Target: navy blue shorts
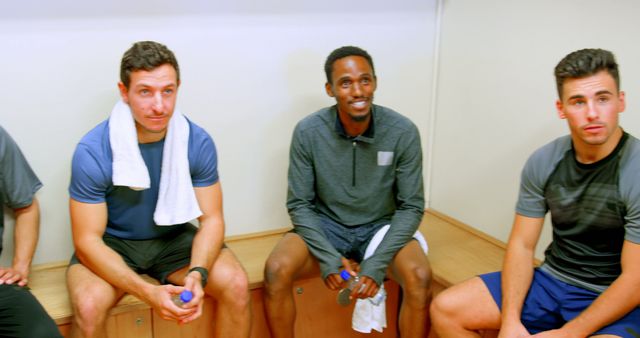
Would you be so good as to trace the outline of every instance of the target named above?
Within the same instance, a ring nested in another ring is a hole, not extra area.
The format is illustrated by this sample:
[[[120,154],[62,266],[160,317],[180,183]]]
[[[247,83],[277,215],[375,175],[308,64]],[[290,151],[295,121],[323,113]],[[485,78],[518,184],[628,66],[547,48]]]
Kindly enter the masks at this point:
[[[378,224],[371,224],[349,227],[338,223],[327,217],[321,217],[322,223],[322,228],[328,240],[341,255],[348,259],[352,259],[357,262],[361,262],[369,242],[379,229],[390,222],[385,222]]]
[[[592,303],[600,295],[598,293],[565,283],[538,269],[535,269],[532,283],[524,303],[521,318],[523,324],[531,334],[559,328],[569,321],[576,317]],[[640,338],[640,306],[614,323],[600,329],[593,335],[604,334],[615,335],[626,338]],[[479,276],[486,285],[499,308],[501,308],[502,301],[501,286],[501,272],[495,272]]]

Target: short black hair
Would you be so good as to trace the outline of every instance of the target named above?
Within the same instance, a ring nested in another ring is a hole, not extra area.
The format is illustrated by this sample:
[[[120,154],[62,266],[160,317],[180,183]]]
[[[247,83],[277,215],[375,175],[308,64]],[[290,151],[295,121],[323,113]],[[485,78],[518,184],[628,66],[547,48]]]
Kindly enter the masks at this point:
[[[160,43],[152,41],[140,41],[133,44],[131,48],[126,51],[122,57],[120,71],[120,79],[127,89],[130,83],[130,76],[132,72],[140,70],[150,71],[165,64],[169,64],[175,69],[178,83],[180,80],[180,73],[177,60],[173,52],[164,45]]]
[[[332,84],[332,79],[333,65],[336,60],[346,57],[351,56],[360,56],[365,58],[369,64],[375,78],[375,71],[373,62],[371,57],[368,52],[361,48],[353,46],[344,46],[337,49],[330,53],[326,60],[324,67],[327,79],[327,83]]]
[[[606,71],[612,76],[616,83],[617,90],[620,91],[620,79],[618,65],[612,52],[601,49],[583,49],[573,52],[564,57],[555,68],[554,72],[559,98],[562,99],[563,84],[568,79],[581,78],[596,74],[601,71]]]

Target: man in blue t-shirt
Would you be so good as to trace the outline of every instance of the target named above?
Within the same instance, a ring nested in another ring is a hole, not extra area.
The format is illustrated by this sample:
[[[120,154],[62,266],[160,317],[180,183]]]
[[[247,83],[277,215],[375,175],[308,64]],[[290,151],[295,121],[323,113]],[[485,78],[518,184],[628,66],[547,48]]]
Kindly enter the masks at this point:
[[[4,225],[4,207],[6,206],[12,210],[15,217],[14,232],[14,246],[12,264],[6,267],[0,266],[0,337],[18,338],[25,337],[61,337],[57,327],[42,306],[30,292],[27,286],[31,262],[38,242],[40,213],[35,193],[41,188],[42,184],[31,168],[17,145],[8,133],[0,126],[0,254],[2,250],[2,241]]]
[[[584,337],[639,337],[640,331],[640,141],[627,133],[618,125],[618,114],[625,110],[625,95],[620,89],[618,66],[612,53],[601,49],[584,49],[568,54],[555,68],[559,99],[556,104],[559,117],[568,121],[570,135],[559,138],[534,152],[523,169],[514,223],[507,247],[503,271],[486,274],[469,280],[446,290],[434,300],[431,311],[435,330],[439,337],[479,337],[478,330],[499,329],[499,337]],[[552,216],[553,240],[545,252],[545,260],[539,268],[533,268],[534,253],[547,211]]]
[[[179,67],[174,54],[164,45],[150,41],[136,42],[124,55],[121,64],[121,81],[118,85],[122,100],[109,118],[87,133],[79,143],[73,156],[71,181],[69,189],[73,239],[76,250],[67,273],[67,281],[74,313],[71,333],[73,337],[104,336],[108,311],[127,292],[150,304],[162,318],[184,323],[197,319],[202,313],[204,293],[217,300],[215,327],[216,337],[248,337],[250,322],[248,283],[246,274],[235,256],[223,243],[224,227],[221,187],[217,170],[217,155],[213,140],[204,130],[174,110],[180,83]],[[128,163],[118,162],[123,152],[119,147],[127,125],[114,118],[124,108],[125,121],[130,120],[133,153],[139,153],[144,175],[148,174],[148,188],[142,190],[120,182],[123,176],[132,175]],[[167,189],[192,197],[199,224],[197,228],[186,221],[167,224],[158,220],[159,209],[171,217],[183,213],[179,206],[185,199],[166,197],[171,203],[161,204]],[[185,181],[182,176],[169,174],[177,160],[181,143],[173,138],[179,131],[178,117],[183,122],[186,138]],[[178,306],[173,300],[185,290],[192,291],[193,300]],[[138,273],[145,273],[159,280],[161,285],[148,283]]]

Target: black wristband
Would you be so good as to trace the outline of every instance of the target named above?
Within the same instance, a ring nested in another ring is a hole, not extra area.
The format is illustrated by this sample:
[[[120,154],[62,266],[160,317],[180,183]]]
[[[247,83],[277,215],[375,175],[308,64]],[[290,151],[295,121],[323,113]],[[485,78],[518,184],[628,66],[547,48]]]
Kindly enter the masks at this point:
[[[206,268],[197,266],[199,267],[194,267],[188,270],[188,273],[195,271],[199,272],[201,275],[201,280],[203,289],[206,285],[208,280],[208,271]]]

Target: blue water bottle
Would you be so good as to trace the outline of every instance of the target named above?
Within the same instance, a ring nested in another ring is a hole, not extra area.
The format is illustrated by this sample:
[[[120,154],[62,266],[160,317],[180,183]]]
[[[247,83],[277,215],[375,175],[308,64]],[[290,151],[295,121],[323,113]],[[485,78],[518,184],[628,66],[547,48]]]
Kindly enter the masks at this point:
[[[188,290],[184,290],[178,295],[174,295],[172,298],[174,302],[177,306],[181,307],[185,304],[191,301],[193,297],[193,293],[192,292]]]
[[[353,289],[358,284],[359,280],[359,276],[351,276],[347,270],[343,270],[340,272],[340,276],[346,283],[346,287],[338,292],[337,303],[342,306],[348,306],[351,302],[350,296]]]

